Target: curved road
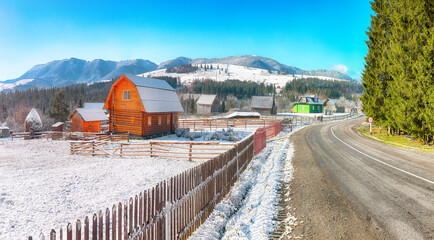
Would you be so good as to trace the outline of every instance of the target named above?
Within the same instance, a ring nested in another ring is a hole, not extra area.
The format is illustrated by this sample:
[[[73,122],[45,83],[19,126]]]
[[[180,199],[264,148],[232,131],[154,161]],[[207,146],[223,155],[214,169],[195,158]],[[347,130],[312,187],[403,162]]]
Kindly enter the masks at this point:
[[[298,220],[299,225],[294,232],[294,236],[303,236],[308,239],[434,239],[434,154],[395,148],[360,135],[356,130],[360,123],[364,121],[364,117],[345,121],[328,123],[307,127],[295,133],[292,138],[295,145],[295,156],[293,160],[295,170],[294,179],[291,185],[291,206],[295,209],[291,212]]]

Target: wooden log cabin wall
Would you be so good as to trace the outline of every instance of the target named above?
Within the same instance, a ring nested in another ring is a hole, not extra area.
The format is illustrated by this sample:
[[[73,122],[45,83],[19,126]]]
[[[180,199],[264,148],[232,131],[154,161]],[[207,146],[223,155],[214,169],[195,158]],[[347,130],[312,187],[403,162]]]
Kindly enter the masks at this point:
[[[103,108],[110,111],[109,125],[112,132],[128,132],[133,135],[146,136],[170,132],[174,132],[179,113],[184,111],[178,97],[175,91],[166,81],[149,78],[140,77],[128,74],[122,76],[113,84],[108,97]]]

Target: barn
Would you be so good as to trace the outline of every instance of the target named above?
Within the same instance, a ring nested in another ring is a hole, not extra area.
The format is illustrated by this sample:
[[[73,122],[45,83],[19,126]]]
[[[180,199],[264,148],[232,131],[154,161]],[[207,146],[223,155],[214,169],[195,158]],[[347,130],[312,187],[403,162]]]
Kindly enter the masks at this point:
[[[106,115],[102,109],[92,109],[78,108],[70,115],[71,123],[71,131],[74,132],[100,132],[101,130],[101,121],[107,121],[108,119]]]
[[[110,112],[109,125],[110,132],[128,132],[133,135],[146,136],[174,132],[180,112],[184,112],[175,90],[166,82],[167,81],[124,74],[113,84],[104,106]]]
[[[217,97],[217,95],[210,95],[202,94],[199,98],[196,104],[197,114],[204,115],[209,115],[213,113],[215,113],[219,111],[219,100]]]
[[[277,113],[277,107],[275,104],[274,98],[271,96],[254,96],[252,97],[251,108],[252,110],[257,112],[261,114],[266,114],[268,115]]]

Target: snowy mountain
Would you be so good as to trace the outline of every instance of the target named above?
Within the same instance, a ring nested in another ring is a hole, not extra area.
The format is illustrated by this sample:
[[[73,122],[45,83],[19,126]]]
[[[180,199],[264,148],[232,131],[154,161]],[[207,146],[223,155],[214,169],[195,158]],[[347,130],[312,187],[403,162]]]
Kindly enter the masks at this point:
[[[24,89],[35,86],[40,87],[64,86],[79,83],[91,83],[103,80],[108,80],[122,75],[123,73],[138,74],[155,70],[157,66],[156,64],[147,60],[139,59],[116,62],[117,61],[109,61],[98,59],[90,61],[74,58],[57,60],[44,64],[36,65],[17,79],[8,80],[0,83],[0,91],[4,89]],[[34,79],[30,81],[22,81],[26,79]]]
[[[191,59],[182,57],[169,61],[163,63],[159,65],[158,69],[166,68],[170,66],[175,67],[183,64],[187,64],[191,63],[195,65],[206,64],[226,64],[235,65],[268,70],[281,71],[281,72],[288,71],[289,74],[311,76],[321,76],[333,78],[338,79],[349,80],[353,80],[348,75],[332,70],[326,70],[322,69],[318,70],[303,70],[299,68],[282,64],[275,60],[269,58],[253,55],[242,55],[238,56],[233,56],[222,58],[213,58],[209,59],[205,58]]]

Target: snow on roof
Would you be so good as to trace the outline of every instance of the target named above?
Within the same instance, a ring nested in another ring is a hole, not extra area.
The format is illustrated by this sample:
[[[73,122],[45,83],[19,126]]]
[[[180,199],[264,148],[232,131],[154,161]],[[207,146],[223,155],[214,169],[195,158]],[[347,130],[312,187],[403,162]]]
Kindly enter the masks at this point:
[[[169,90],[174,91],[174,90],[166,81],[157,79],[142,77],[130,74],[125,74],[128,78],[129,79],[137,86],[147,87],[154,88]]]
[[[210,95],[202,94],[199,98],[197,102],[197,104],[208,105],[212,105],[217,96],[215,95]]]
[[[74,112],[76,111],[81,117],[84,121],[107,121],[108,119],[103,110],[101,109],[93,109],[77,108]]]
[[[156,79],[141,77],[129,74],[125,74],[135,85],[144,108],[146,112],[152,113],[175,112],[183,112],[183,109],[179,100],[178,96],[173,88],[165,81]]]
[[[251,108],[267,108],[271,109],[273,106],[273,97],[269,96],[253,96],[251,106]]]
[[[84,108],[89,109],[103,109],[105,103],[84,103]]]
[[[42,122],[40,116],[36,110],[35,108],[34,109],[33,107],[27,116],[25,121],[28,122],[36,122],[40,123]]]
[[[310,95],[306,94],[305,96],[301,97],[299,103],[317,104],[319,105],[320,104],[322,105],[323,104],[321,100],[320,100],[318,96],[314,95]]]
[[[255,116],[260,117],[261,115],[257,112],[234,112],[230,114],[229,114],[223,117],[226,118],[243,117],[248,117]]]
[[[53,123],[52,127],[58,127],[64,124],[63,122],[58,122],[54,124]]]
[[[178,97],[175,91],[171,91],[162,89],[158,89],[146,87],[137,86],[137,90],[138,92],[144,108],[146,112],[152,113],[167,112],[184,112],[180,102]]]

